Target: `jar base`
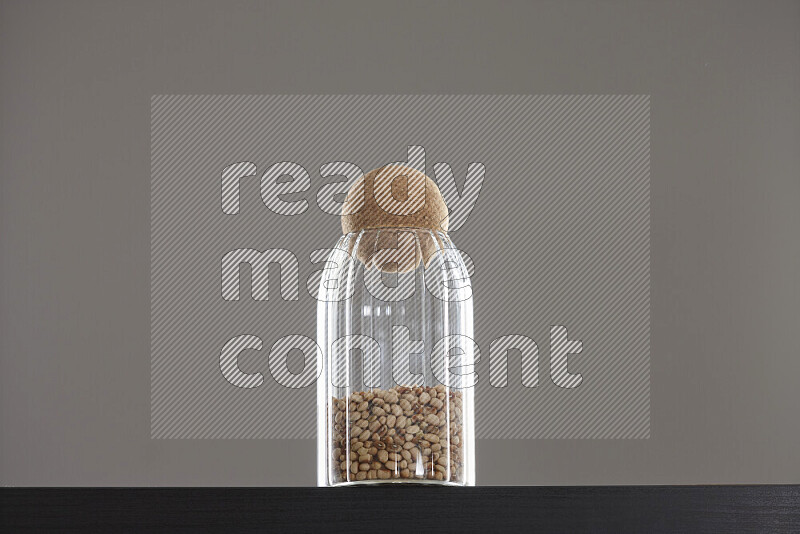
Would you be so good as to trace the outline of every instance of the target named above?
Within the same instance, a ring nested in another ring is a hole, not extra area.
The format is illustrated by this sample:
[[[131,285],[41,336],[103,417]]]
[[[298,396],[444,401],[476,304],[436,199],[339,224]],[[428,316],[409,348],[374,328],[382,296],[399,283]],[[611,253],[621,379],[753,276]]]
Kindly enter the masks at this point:
[[[373,486],[380,485],[387,486],[391,485],[398,486],[438,486],[461,487],[467,487],[472,485],[462,482],[457,482],[422,479],[404,479],[400,480],[370,480],[356,481],[338,482],[324,487],[342,487]]]

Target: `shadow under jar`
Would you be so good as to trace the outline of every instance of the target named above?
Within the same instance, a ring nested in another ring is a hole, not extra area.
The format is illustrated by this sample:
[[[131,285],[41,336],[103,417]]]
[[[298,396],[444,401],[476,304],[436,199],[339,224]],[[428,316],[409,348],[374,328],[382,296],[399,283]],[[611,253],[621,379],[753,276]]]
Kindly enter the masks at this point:
[[[318,486],[331,486],[386,483],[434,484],[463,486],[474,485],[474,363],[478,350],[473,341],[472,290],[466,263],[445,232],[416,228],[380,228],[344,234],[330,254],[322,274],[317,312],[317,340],[323,354],[322,371],[318,384]]]

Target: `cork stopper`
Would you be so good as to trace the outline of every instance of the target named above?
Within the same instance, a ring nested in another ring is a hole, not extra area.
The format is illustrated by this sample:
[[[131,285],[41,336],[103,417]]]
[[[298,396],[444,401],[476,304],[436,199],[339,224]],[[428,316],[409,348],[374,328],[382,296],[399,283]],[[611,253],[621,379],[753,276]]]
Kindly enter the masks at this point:
[[[365,231],[360,238],[355,254],[365,265],[367,269],[374,267],[383,272],[407,272],[417,268],[423,260],[427,266],[442,244],[435,232],[447,232],[449,223],[447,206],[435,182],[424,174],[408,166],[392,164],[371,171],[355,182],[348,193],[342,208],[342,233]],[[353,253],[354,239],[349,252]]]

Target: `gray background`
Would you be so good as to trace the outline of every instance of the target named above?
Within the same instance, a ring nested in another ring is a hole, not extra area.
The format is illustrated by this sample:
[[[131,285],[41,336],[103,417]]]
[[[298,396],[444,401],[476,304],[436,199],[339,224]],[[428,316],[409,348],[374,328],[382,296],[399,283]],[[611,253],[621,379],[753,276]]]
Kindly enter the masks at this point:
[[[316,387],[285,389],[270,374],[270,348],[290,333],[316,338],[316,300],[308,293],[306,279],[323,265],[310,262],[312,250],[333,247],[342,235],[340,218],[318,207],[321,164],[343,158],[370,170],[408,157],[409,143],[426,148],[426,170],[446,192],[448,182],[434,173],[435,162],[448,162],[462,189],[469,162],[481,162],[487,170],[480,195],[466,222],[458,229],[458,202],[445,197],[452,215],[449,236],[473,261],[474,336],[481,350],[475,394],[475,435],[479,438],[649,438],[650,280],[650,218],[649,97],[637,95],[521,96],[340,96],[154,96],[151,127],[151,436],[158,438],[313,438],[316,434]],[[240,267],[240,300],[227,302],[221,295],[221,258],[231,250],[287,249],[297,257],[301,290],[296,300],[281,299],[278,281],[291,282],[290,267],[271,270],[268,301],[254,301],[250,288],[266,281],[256,269]],[[259,181],[271,164],[288,159],[303,166],[309,174],[309,191],[290,196],[307,200],[306,212],[291,216],[275,213],[262,202]],[[489,380],[491,342],[507,334],[525,335],[539,344],[539,387],[523,388],[519,352],[509,355],[507,388],[492,387]],[[220,372],[220,350],[230,338],[243,334],[260,336],[264,347],[239,354],[238,366],[247,373],[265,372],[266,382],[256,390],[234,387]],[[568,370],[584,376],[579,388],[559,388],[550,378],[550,325],[566,326],[570,338],[583,342],[583,352],[569,357]],[[257,165],[255,176],[239,179],[240,212],[232,216],[221,209],[221,169],[244,159]],[[296,352],[289,360],[302,369],[302,360]],[[434,337],[424,340],[429,355]]]
[[[438,3],[434,4],[195,2],[59,2],[7,1],[0,3],[0,278],[0,418],[0,483],[7,485],[309,485],[314,483],[314,440],[149,440],[149,107],[152,94],[189,93],[546,93],[652,94],[652,283],[651,440],[566,440],[478,441],[480,484],[571,484],[800,482],[800,461],[797,450],[800,361],[795,334],[800,323],[800,214],[800,160],[800,5],[796,2],[638,2]]]

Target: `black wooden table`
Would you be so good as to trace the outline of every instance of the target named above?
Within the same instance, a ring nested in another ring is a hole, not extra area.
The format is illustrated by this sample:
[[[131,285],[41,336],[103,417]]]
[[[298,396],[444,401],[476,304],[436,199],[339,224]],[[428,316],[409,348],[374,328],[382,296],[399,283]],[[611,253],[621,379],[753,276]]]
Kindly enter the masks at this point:
[[[491,487],[469,488],[391,487],[317,489],[313,488],[8,488],[2,489],[2,532],[337,532],[382,534],[392,532],[437,534],[443,532],[705,532],[731,533],[752,532],[800,532],[800,486],[627,486],[605,487]]]

